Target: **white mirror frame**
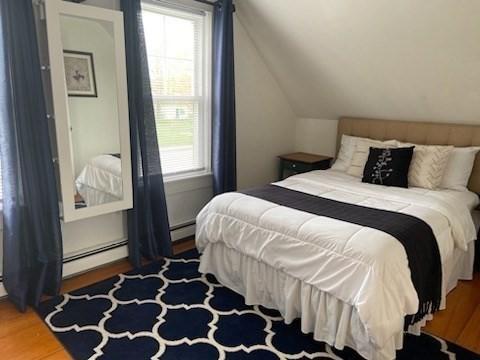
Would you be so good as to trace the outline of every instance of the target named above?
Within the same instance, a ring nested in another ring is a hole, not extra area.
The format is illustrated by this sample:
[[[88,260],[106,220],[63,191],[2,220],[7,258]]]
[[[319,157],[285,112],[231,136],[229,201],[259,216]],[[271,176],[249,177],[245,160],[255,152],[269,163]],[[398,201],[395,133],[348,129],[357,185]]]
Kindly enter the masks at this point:
[[[131,164],[130,134],[129,123],[127,81],[123,16],[121,12],[97,7],[71,3],[60,0],[45,0],[45,13],[48,42],[48,50],[53,101],[55,127],[58,157],[61,197],[60,211],[63,222],[69,222],[132,208],[133,204]],[[60,21],[61,15],[71,16],[109,22],[113,24],[115,53],[116,59],[117,92],[118,114],[119,122],[123,196],[122,200],[104,204],[76,209],[74,199],[75,193],[73,184],[75,177],[68,105],[68,98],[66,85]]]

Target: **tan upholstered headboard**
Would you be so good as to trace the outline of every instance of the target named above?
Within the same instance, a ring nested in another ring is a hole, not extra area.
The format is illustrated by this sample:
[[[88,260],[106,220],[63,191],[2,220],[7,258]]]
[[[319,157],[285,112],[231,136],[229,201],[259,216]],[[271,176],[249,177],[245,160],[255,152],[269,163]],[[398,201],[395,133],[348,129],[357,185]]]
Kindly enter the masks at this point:
[[[420,144],[433,145],[453,145],[458,147],[473,146],[480,146],[480,125],[466,125],[443,123],[402,121],[345,117],[341,117],[339,121],[337,135],[337,153],[339,148],[342,134],[354,136],[365,137],[380,140],[396,139],[400,141]],[[480,193],[480,153],[476,158],[474,166],[468,187],[473,192]]]

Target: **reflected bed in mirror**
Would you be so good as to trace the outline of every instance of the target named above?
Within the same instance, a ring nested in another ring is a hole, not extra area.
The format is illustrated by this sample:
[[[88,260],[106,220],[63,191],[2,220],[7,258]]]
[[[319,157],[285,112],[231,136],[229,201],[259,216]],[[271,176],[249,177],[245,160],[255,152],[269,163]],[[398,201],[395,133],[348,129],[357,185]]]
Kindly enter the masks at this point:
[[[120,154],[108,154],[97,156],[91,159],[83,169],[75,182],[77,192],[75,196],[75,205],[76,209],[88,206],[94,206],[122,200],[123,196],[123,190],[121,172],[121,159]]]

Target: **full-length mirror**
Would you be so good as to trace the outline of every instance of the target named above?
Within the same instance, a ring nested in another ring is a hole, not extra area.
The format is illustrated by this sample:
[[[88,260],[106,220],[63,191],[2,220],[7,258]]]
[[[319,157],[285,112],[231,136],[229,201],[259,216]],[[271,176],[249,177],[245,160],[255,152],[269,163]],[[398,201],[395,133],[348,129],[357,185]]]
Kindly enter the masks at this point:
[[[68,97],[68,111],[71,135],[73,164],[75,180],[75,204],[77,208],[87,206],[94,206],[123,199],[119,121],[118,113],[117,84],[115,69],[115,48],[112,22],[62,15],[60,20],[67,93]]]
[[[123,24],[121,13],[114,11],[95,8],[95,12],[90,6],[68,3],[58,0],[46,0],[46,14],[55,120],[58,151],[63,214],[64,221],[69,221],[119,210],[131,207],[132,200],[127,98]]]

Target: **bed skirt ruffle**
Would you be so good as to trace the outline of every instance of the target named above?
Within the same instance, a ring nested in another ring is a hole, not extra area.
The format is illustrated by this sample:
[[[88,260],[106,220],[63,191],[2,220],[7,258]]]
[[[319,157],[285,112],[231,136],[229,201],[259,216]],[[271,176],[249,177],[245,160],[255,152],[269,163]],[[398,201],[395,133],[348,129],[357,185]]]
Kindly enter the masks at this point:
[[[394,359],[397,349],[401,349],[403,345],[403,331],[400,331],[388,341],[382,348],[378,348],[369,338],[369,336],[354,307],[338,299],[333,296],[254,259],[229,248],[221,243],[209,243],[203,250],[200,266],[200,272],[214,274],[221,284],[244,296],[247,305],[260,305],[279,310],[287,324],[298,318],[301,318],[301,330],[305,333],[312,333],[315,340],[325,342],[334,347],[341,350],[346,346],[354,349],[361,355],[367,359],[377,360]],[[450,261],[444,263],[443,269],[445,278],[442,297],[442,308],[445,303],[445,294],[455,286],[458,279],[471,279],[473,262],[470,258],[472,251],[466,252],[456,251]],[[420,322],[409,328],[409,332],[418,334],[421,328],[432,316],[428,316]]]

